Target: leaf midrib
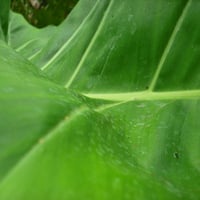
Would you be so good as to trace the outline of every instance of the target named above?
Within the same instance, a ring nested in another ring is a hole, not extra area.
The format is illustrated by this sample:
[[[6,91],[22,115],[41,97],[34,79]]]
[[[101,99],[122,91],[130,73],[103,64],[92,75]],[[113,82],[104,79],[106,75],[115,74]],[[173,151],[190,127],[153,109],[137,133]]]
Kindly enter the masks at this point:
[[[174,91],[156,92],[150,91],[146,90],[148,91],[133,92],[121,93],[83,93],[81,94],[85,96],[94,99],[104,100],[117,101],[115,102],[122,101],[136,101],[151,100],[149,101],[156,100],[170,100],[187,99],[200,98],[200,90],[193,90],[187,91],[189,90],[178,91]]]

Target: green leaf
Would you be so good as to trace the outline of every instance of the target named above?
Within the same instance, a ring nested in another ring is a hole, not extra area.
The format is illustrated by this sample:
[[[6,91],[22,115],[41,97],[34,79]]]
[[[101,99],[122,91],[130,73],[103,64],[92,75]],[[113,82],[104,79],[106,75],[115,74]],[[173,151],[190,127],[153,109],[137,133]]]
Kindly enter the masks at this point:
[[[200,50],[200,2],[196,0],[159,0],[155,2],[144,0],[81,0],[68,18],[58,27],[51,26],[43,29],[36,29],[27,24],[23,18],[13,13],[11,14],[8,44],[0,41],[0,199],[5,200],[39,199],[57,200],[72,200],[83,199],[87,200],[134,199],[142,200],[151,199],[186,199],[197,200],[200,195],[200,137],[199,133],[200,127],[199,121],[200,103],[200,68],[199,64]]]
[[[42,49],[45,46],[48,41],[50,36],[54,34],[56,30],[54,26],[50,26],[42,29],[38,29],[28,24],[27,23],[23,16],[20,15],[15,13],[11,12],[10,19],[10,26],[8,38],[8,44],[18,52],[29,60],[33,59]]]
[[[2,43],[0,43],[0,94],[1,92],[0,99],[1,103],[0,110],[0,122],[1,144],[0,159],[1,163],[0,174],[0,178],[4,177],[9,169],[31,148],[51,129],[66,115],[74,110],[78,106],[80,106],[79,99],[69,92],[67,92],[62,88],[46,79],[45,76],[27,61],[7,47]]]

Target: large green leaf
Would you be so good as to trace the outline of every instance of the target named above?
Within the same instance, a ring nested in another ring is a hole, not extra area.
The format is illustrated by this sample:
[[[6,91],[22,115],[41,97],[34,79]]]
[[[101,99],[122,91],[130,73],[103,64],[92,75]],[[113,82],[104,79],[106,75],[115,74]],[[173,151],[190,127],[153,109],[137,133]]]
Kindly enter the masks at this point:
[[[51,200],[104,199],[130,199],[200,199],[200,126],[199,122],[200,102],[200,28],[199,24],[200,12],[200,0],[157,0],[156,2],[147,0],[82,0],[67,19],[59,27],[49,27],[42,29],[33,28],[19,15],[11,13],[8,43],[0,42],[0,176],[0,199],[4,200],[45,199]]]

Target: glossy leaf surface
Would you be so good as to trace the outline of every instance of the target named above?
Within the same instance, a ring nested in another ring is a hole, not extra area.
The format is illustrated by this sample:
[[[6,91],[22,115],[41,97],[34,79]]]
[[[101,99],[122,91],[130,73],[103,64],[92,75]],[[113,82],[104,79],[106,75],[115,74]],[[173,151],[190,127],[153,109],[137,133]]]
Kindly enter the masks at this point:
[[[71,14],[60,26],[37,29],[30,26],[18,15],[12,13],[10,19],[10,25],[7,45],[3,40],[0,44],[0,152],[0,199],[4,200],[39,199],[53,200],[57,199],[66,200],[88,199],[95,200],[125,199],[129,200],[136,199],[198,199],[200,195],[200,133],[199,115],[200,111],[200,28],[199,24],[200,12],[200,2],[196,0],[159,0],[155,3],[147,0],[95,0],[81,0]]]

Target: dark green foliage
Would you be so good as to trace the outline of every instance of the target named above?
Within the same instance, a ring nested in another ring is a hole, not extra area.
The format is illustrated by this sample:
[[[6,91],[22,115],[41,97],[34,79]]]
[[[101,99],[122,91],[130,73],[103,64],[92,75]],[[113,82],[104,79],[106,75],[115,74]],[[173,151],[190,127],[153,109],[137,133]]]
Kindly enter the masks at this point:
[[[33,25],[39,27],[43,27],[47,25],[52,24],[58,25],[67,16],[78,1],[79,0],[12,0],[11,8],[16,12],[22,13],[27,20]]]
[[[8,0],[1,0],[1,4],[2,6],[0,8],[0,39],[3,38],[5,39],[6,34],[7,36],[8,24],[9,8],[9,5],[10,1]]]

